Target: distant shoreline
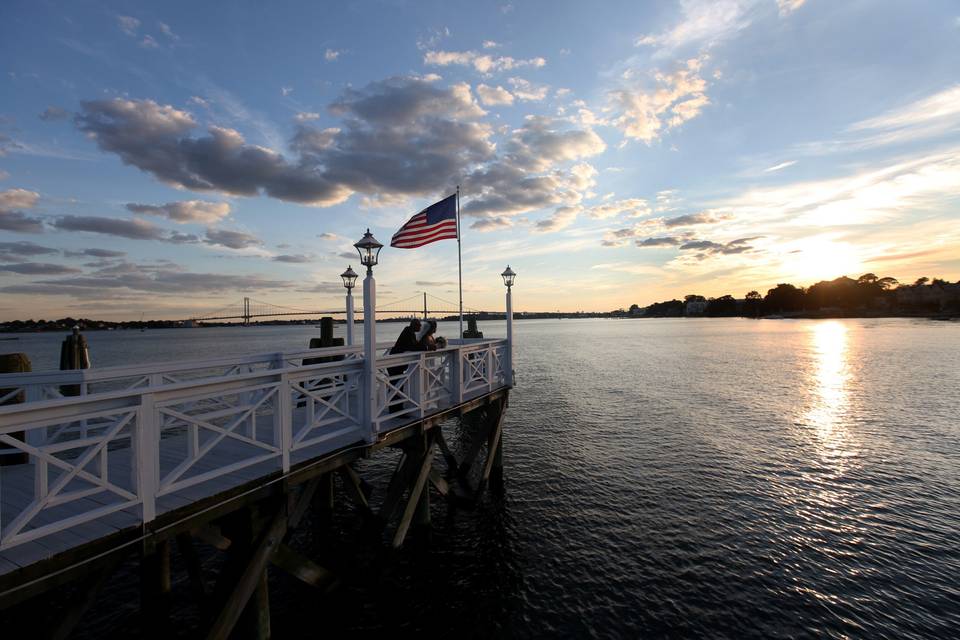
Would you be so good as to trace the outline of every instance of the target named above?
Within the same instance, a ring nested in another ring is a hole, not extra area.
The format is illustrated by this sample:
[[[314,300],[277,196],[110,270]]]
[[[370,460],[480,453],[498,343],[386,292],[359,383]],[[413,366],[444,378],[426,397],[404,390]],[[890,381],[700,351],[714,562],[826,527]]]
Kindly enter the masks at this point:
[[[868,319],[901,318],[926,319],[940,321],[960,321],[960,315],[949,313],[860,313],[840,314],[833,312],[793,312],[758,317],[735,315],[730,316],[680,315],[635,315],[606,312],[574,313],[558,313],[514,314],[514,320],[572,319],[597,319],[642,320],[671,318],[678,319],[714,319],[737,318],[764,320],[819,319]],[[161,329],[196,329],[234,327],[244,327],[243,323],[203,323],[189,327],[180,321],[151,321],[119,322],[78,319],[69,323],[58,321],[39,326],[19,327],[0,326],[0,333],[11,334],[47,333],[69,331],[78,323],[83,331],[143,331]],[[245,326],[311,326],[319,322],[319,318],[308,320],[299,320],[255,322]],[[480,322],[505,321],[504,314],[484,314],[476,317]],[[379,323],[396,323],[410,321],[409,317],[379,319]],[[445,316],[437,319],[444,322],[458,321],[458,316]],[[345,320],[335,319],[335,324],[345,324]],[[469,313],[465,318],[475,316]],[[359,326],[363,321],[356,321]]]

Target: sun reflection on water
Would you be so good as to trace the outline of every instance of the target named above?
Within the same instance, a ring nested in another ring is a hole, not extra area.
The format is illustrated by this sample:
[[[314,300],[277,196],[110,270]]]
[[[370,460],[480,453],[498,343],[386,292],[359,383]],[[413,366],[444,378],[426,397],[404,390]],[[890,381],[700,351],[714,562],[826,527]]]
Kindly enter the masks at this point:
[[[811,395],[809,407],[803,416],[803,423],[813,427],[824,454],[828,457],[843,456],[848,433],[843,419],[848,410],[850,390],[850,371],[848,351],[848,329],[842,322],[830,321],[812,324],[810,337],[813,356],[810,373],[809,388]]]

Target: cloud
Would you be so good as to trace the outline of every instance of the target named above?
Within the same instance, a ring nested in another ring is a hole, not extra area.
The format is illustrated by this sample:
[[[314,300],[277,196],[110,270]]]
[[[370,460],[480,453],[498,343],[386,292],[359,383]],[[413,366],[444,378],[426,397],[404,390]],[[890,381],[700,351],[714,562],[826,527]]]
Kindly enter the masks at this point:
[[[416,286],[433,287],[453,286],[458,284],[457,281],[428,281],[418,280],[414,282]]]
[[[162,216],[178,223],[195,223],[210,224],[218,222],[227,216],[231,210],[230,204],[225,202],[212,202],[197,200],[191,200],[166,203],[162,205],[150,205],[134,203],[125,204],[127,210],[137,213]]]
[[[141,23],[139,19],[133,17],[120,15],[122,16],[117,16],[117,22],[120,29],[129,36],[135,36],[138,29]]]
[[[482,47],[485,49],[489,49],[496,48],[500,47],[501,45],[495,41],[491,40],[484,40],[482,43]]]
[[[694,258],[701,260],[713,255],[731,255],[749,252],[755,249],[750,243],[761,236],[754,236],[752,237],[741,238],[725,243],[719,243],[708,240],[700,240],[687,242],[678,247],[682,251],[699,251]]]
[[[324,240],[330,241],[338,239],[340,237],[336,234],[331,232],[324,232],[317,234],[317,238]]]
[[[507,217],[485,217],[476,221],[471,224],[471,228],[480,231],[492,231],[497,229],[508,228],[512,226],[511,220]]]
[[[524,79],[516,77],[512,77],[507,80],[513,88],[513,95],[518,99],[522,101],[541,101],[546,97],[549,90],[549,85],[535,85]]]
[[[449,51],[431,51],[426,52],[424,58],[424,64],[428,65],[443,66],[457,65],[462,66],[471,66],[477,71],[486,76],[496,72],[507,71],[526,67],[539,68],[546,65],[546,61],[542,56],[528,59],[517,59],[507,56],[497,57],[472,51],[453,52]]]
[[[42,233],[44,229],[42,220],[30,216],[15,209],[29,209],[34,207],[39,199],[39,193],[17,188],[0,191],[0,230],[25,233]]]
[[[60,107],[54,106],[48,106],[39,116],[40,119],[44,121],[53,121],[64,120],[70,117],[70,112]]]
[[[150,222],[139,219],[122,219],[94,216],[81,216],[67,215],[56,218],[53,224],[54,228],[64,231],[81,231],[144,240],[163,240],[166,234],[164,230]]]
[[[25,275],[64,275],[76,273],[81,273],[80,269],[54,264],[46,263],[24,262],[26,263],[6,264],[0,264],[0,272],[10,272]]]
[[[798,9],[805,4],[806,0],[777,0],[777,2],[780,16],[785,16],[790,14]]]
[[[272,260],[276,262],[291,263],[308,263],[313,261],[312,257],[307,255],[299,254],[289,255],[291,254],[285,254],[273,256]]]
[[[121,290],[180,296],[201,293],[221,293],[225,291],[267,291],[290,288],[292,283],[281,280],[270,279],[257,275],[244,275],[213,273],[198,273],[188,272],[172,266],[123,263],[112,268],[92,275],[38,281],[27,285],[14,285],[0,288],[0,292],[27,295],[70,295],[82,297]]]
[[[331,107],[331,112],[345,119],[345,128],[320,131],[301,123],[292,145],[298,156],[292,161],[271,150],[246,143],[238,131],[212,126],[203,138],[188,135],[197,123],[188,112],[146,100],[116,99],[84,102],[76,125],[96,141],[101,150],[117,154],[126,163],[151,174],[169,185],[199,191],[216,191],[249,197],[261,193],[283,200],[325,206],[344,202],[353,192],[416,195],[430,194],[449,186],[473,164],[489,159],[494,154],[490,126],[476,121],[484,114],[465,83],[442,88],[422,79],[409,77],[374,82],[361,89],[348,89]]]
[[[960,123],[960,85],[954,85],[944,90],[908,104],[889,110],[878,116],[857,122],[849,127],[848,131],[893,130],[900,130],[934,124],[950,129]]]
[[[683,244],[685,238],[670,236],[665,237],[650,237],[640,240],[641,239],[636,240],[636,245],[639,247],[652,247],[675,246]]]
[[[605,219],[615,217],[624,213],[628,213],[630,217],[638,217],[650,214],[650,208],[646,200],[635,198],[631,198],[597,205],[589,208],[587,212],[590,217],[598,219]]]
[[[244,232],[222,229],[208,228],[206,231],[206,237],[204,241],[206,244],[222,246],[232,249],[244,249],[259,246],[263,244],[259,238],[253,235]]]
[[[701,56],[686,61],[679,69],[672,73],[656,72],[653,77],[656,86],[652,88],[632,87],[611,91],[610,96],[614,115],[611,121],[626,137],[650,144],[666,131],[676,128],[698,115],[710,101],[706,94],[707,82],[699,75],[705,58]]]
[[[342,53],[342,51],[327,48],[324,54],[325,61],[331,62],[336,61]]]
[[[163,22],[158,22],[157,24],[158,28],[162,34],[171,40],[176,41],[180,39],[178,35],[174,33],[169,25]]]
[[[293,93],[294,91],[293,87],[284,86],[282,87],[281,88],[281,95],[285,97]]]
[[[484,84],[479,84],[476,90],[481,102],[487,106],[512,105],[514,101],[514,96],[507,90],[501,86],[492,87]]]
[[[89,248],[78,252],[68,251],[64,251],[64,255],[71,257],[76,257],[87,256],[101,258],[119,258],[127,255],[126,252],[122,251],[94,248]]]
[[[18,242],[0,242],[0,261],[7,262],[14,262],[25,257],[31,257],[41,255],[51,255],[61,253],[56,249],[39,245],[26,241],[20,241]]]
[[[472,228],[487,230],[508,226],[510,222],[502,217],[550,207],[574,207],[581,203],[586,192],[595,185],[596,170],[582,159],[602,153],[606,148],[605,142],[591,129],[571,127],[563,121],[543,116],[528,116],[523,126],[513,131],[501,157],[470,173],[465,179],[465,193],[478,194],[470,198],[462,208],[463,215],[495,219],[488,222],[473,223]],[[557,165],[576,162],[566,170]]]
[[[776,164],[763,170],[764,173],[769,173],[776,172],[794,165],[797,162],[792,160]]]
[[[691,214],[670,218],[663,220],[663,225],[668,228],[707,224],[714,224],[733,219],[732,214],[726,212],[712,211],[705,211],[699,213]]]
[[[658,49],[658,55],[662,57],[674,54],[679,50],[694,48],[708,48],[718,44],[734,36],[749,25],[752,20],[751,10],[757,0],[680,0],[681,20],[673,27],[659,33],[645,35],[637,39],[636,46],[651,46]],[[783,0],[788,3],[792,0]]]
[[[575,221],[577,216],[583,209],[578,206],[567,206],[557,208],[551,217],[547,219],[538,221],[534,226],[534,231],[539,232],[553,232],[561,230],[571,225]]]

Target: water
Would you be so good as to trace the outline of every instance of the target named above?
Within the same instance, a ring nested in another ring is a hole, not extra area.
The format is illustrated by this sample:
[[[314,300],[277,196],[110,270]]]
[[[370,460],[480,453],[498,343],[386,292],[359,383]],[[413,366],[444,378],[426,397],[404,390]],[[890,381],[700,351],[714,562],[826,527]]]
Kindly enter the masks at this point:
[[[432,540],[392,554],[358,542],[352,512],[341,508],[331,530],[305,523],[294,545],[344,574],[344,587],[326,600],[277,571],[271,579],[273,622],[278,637],[303,637],[300,625],[350,636],[382,636],[385,629],[469,637],[846,637],[955,638],[960,625],[960,429],[957,406],[960,377],[960,324],[911,320],[770,321],[661,319],[515,322],[517,389],[511,394],[504,435],[506,494],[502,500],[486,497],[477,510],[454,510],[435,500]],[[160,356],[165,359],[301,348],[318,330],[308,327],[88,333],[95,363]],[[128,588],[85,618],[87,637],[103,637],[104,629],[136,630],[135,608],[114,606],[137,596]],[[38,363],[54,363],[60,336],[32,335],[16,343]],[[381,482],[390,468],[389,460],[364,460],[363,474]],[[184,630],[195,622],[190,601],[179,601]],[[381,325],[380,339],[394,337],[402,325]],[[481,327],[490,337],[502,333],[502,323]],[[439,334],[455,335],[455,325],[442,325]]]

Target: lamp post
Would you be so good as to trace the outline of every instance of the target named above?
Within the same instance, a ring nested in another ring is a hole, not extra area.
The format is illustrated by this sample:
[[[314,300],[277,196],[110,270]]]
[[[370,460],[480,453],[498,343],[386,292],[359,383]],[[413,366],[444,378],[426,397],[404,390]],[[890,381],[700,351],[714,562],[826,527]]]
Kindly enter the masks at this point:
[[[512,287],[515,281],[516,273],[508,266],[501,275],[507,290],[506,293],[506,331],[507,341],[505,371],[506,369],[506,380],[509,387],[513,387],[514,381],[512,351],[513,344],[512,333],[513,314],[512,309]]]
[[[365,396],[363,400],[362,417],[368,429],[368,442],[376,442],[377,435],[374,418],[375,417],[377,392],[376,385],[376,303],[375,282],[372,269],[378,262],[378,255],[383,246],[373,236],[368,228],[362,239],[353,245],[359,252],[361,265],[367,268],[366,276],[363,282],[364,342],[364,367],[363,371]]]
[[[351,266],[348,265],[348,269],[341,274],[343,285],[347,289],[346,298],[346,345],[351,347],[354,343],[353,335],[354,327],[354,307],[352,293],[358,275],[353,271]]]

